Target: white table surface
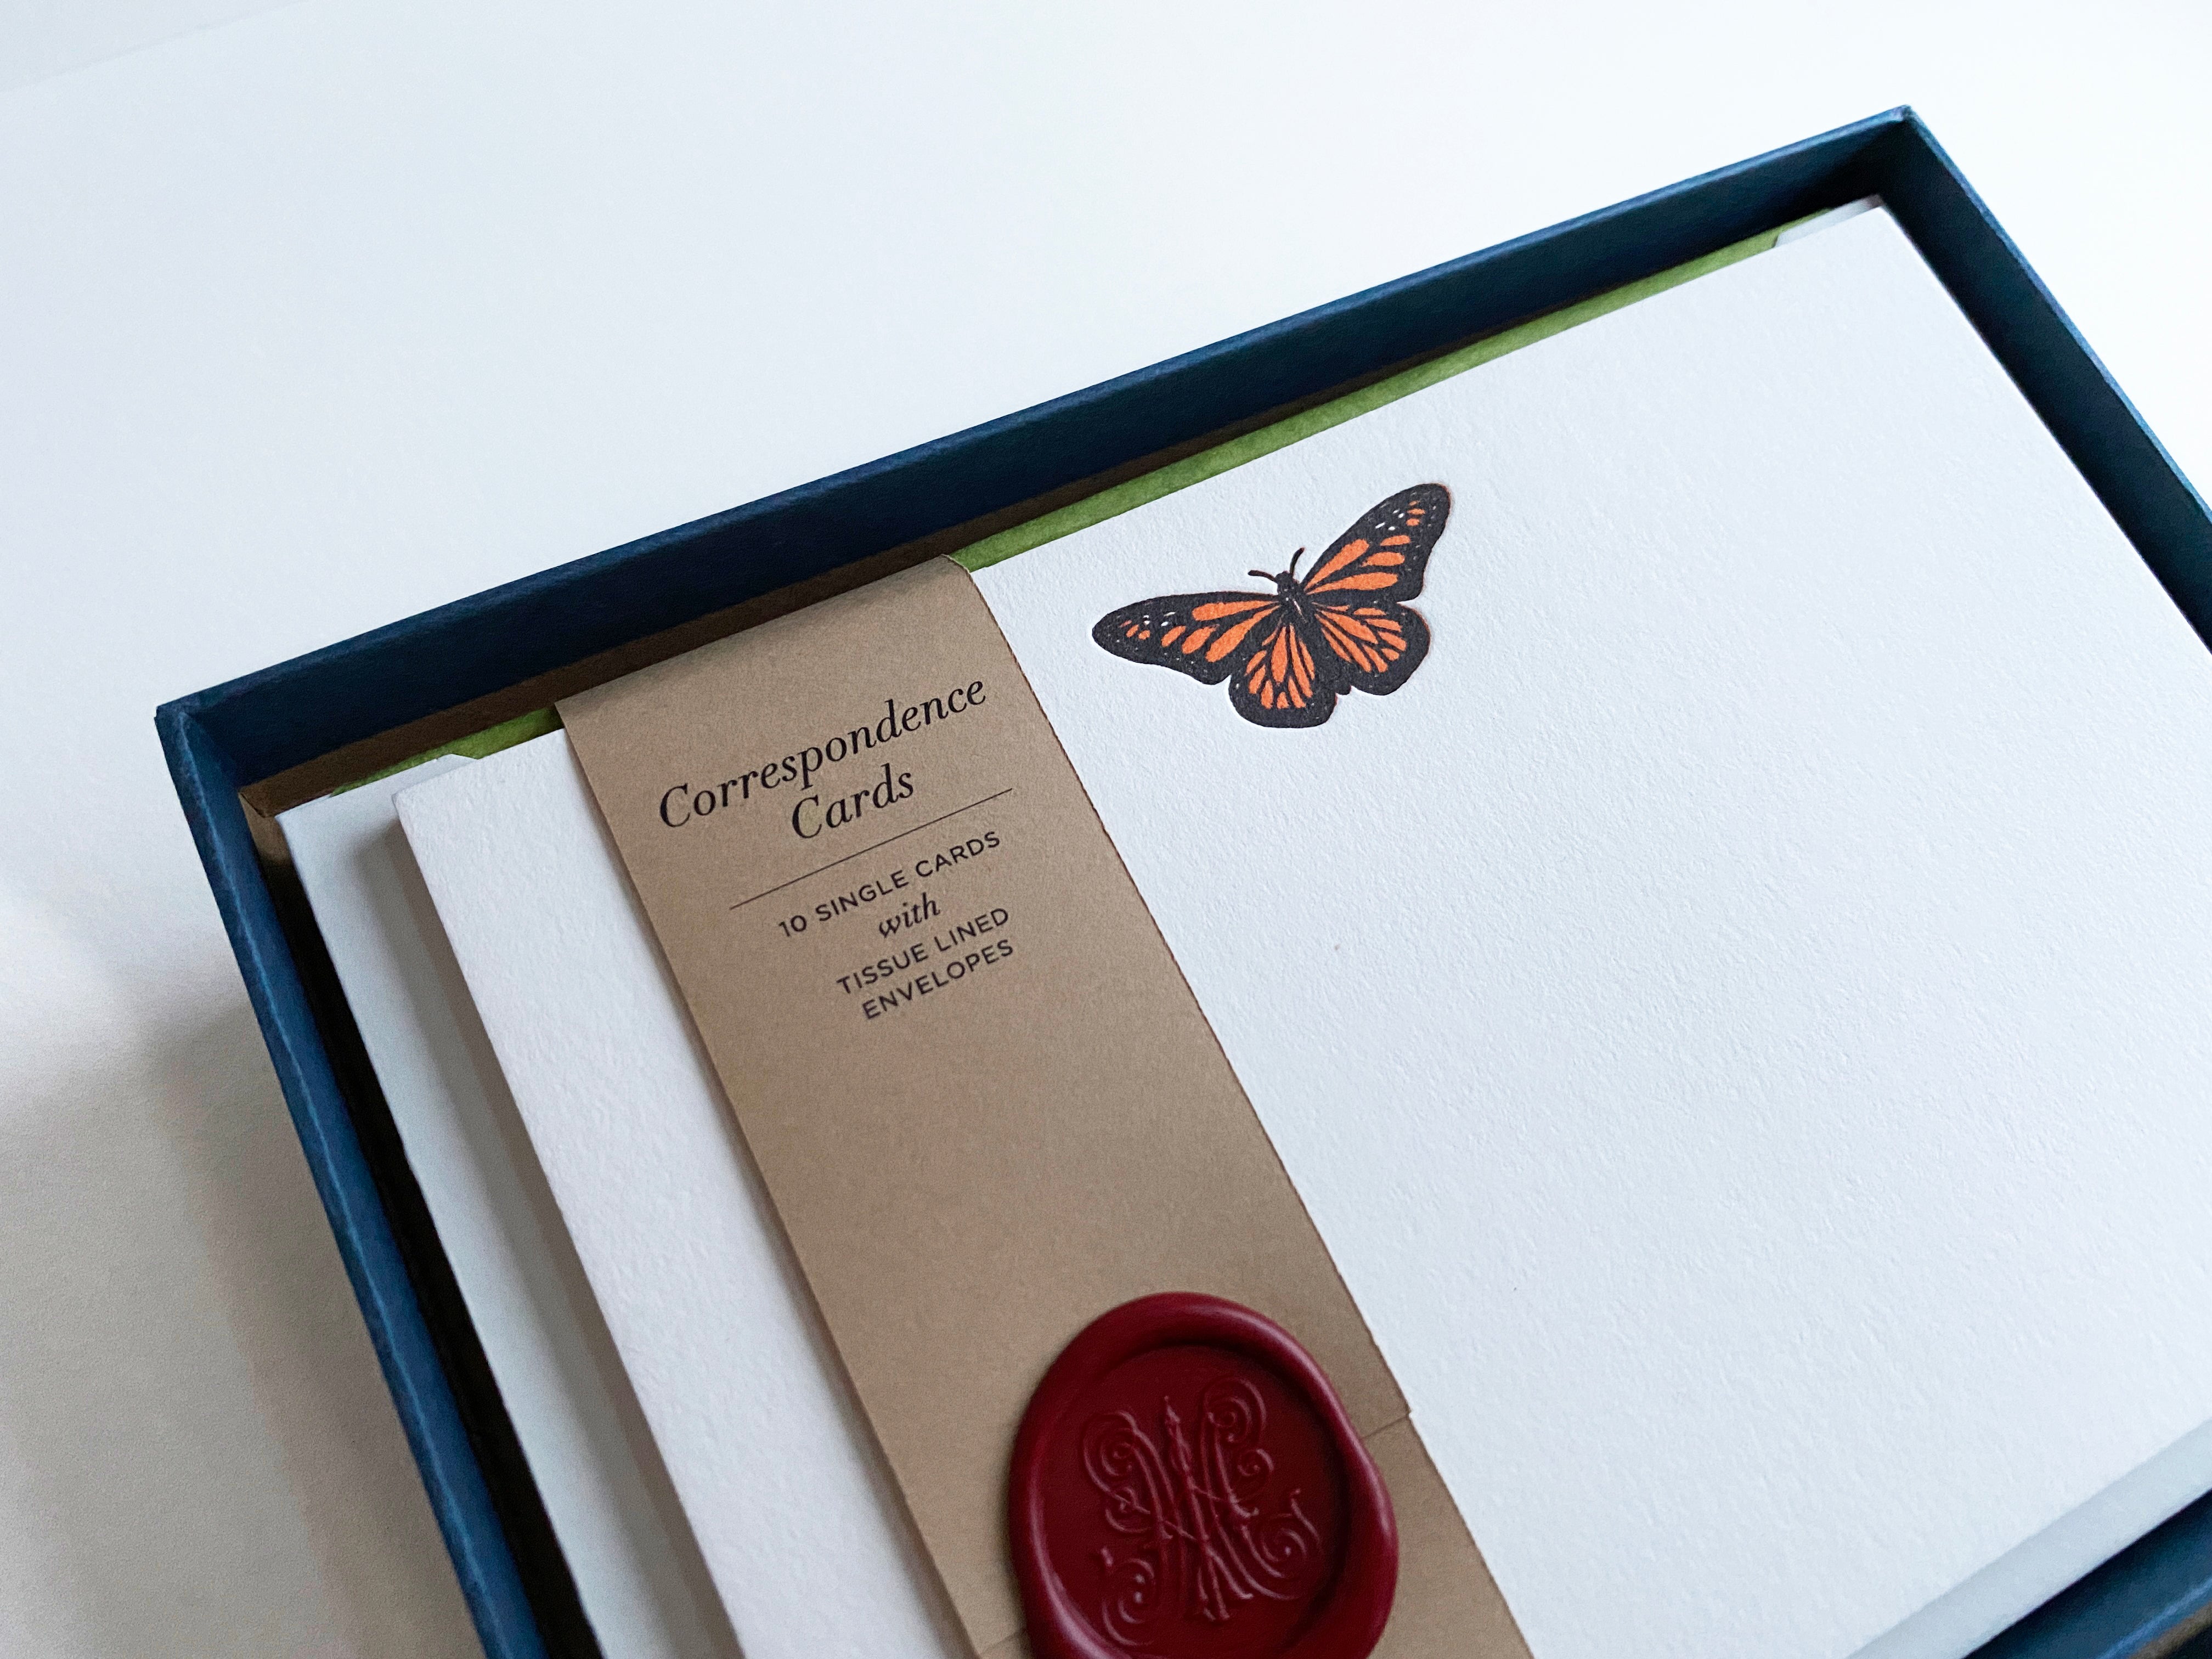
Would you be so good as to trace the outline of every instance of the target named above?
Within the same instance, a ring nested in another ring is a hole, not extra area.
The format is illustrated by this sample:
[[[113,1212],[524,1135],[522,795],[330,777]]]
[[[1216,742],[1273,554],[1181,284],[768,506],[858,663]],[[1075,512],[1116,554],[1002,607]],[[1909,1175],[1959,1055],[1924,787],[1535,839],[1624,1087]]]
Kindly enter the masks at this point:
[[[475,1643],[270,1070],[153,737],[156,702],[497,582],[870,458],[1902,100],[1917,104],[2183,464],[2212,477],[2212,202],[2211,16],[2189,0],[2065,6],[1880,1],[1796,23],[1772,4],[1417,5],[744,9],[679,0],[617,7],[304,0],[210,27],[244,3],[18,3],[0,21],[0,1652],[39,1656],[466,1654]]]

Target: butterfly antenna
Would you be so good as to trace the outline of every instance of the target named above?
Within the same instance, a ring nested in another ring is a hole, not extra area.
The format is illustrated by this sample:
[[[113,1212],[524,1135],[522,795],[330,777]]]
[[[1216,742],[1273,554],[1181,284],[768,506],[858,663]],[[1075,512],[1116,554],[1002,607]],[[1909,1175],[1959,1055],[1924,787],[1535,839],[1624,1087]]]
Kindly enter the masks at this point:
[[[1295,552],[1289,568],[1288,574],[1294,580],[1297,577],[1298,562],[1304,556],[1306,550],[1301,547]]]

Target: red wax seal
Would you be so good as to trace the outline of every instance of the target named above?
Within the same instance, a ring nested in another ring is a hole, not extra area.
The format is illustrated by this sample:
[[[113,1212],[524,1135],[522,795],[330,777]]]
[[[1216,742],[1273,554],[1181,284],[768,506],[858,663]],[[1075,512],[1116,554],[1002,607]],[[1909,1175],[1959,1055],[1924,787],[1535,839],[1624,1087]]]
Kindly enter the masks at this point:
[[[1285,1329],[1250,1310],[1218,1297],[1173,1292],[1141,1298],[1109,1311],[1083,1331],[1050,1367],[1027,1408],[1016,1440],[1009,1500],[1012,1555],[1036,1659],[1364,1659],[1379,1640],[1394,1598],[1398,1568],[1395,1523],[1385,1486],[1322,1370]]]

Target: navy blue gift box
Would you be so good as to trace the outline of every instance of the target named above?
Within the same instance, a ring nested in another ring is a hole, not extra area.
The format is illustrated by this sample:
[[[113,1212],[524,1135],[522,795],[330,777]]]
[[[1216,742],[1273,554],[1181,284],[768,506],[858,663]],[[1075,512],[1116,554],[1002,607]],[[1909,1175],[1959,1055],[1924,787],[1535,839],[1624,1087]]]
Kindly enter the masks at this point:
[[[1918,118],[1899,109],[1370,290],[969,430],[490,591],[163,706],[155,716],[170,767],[337,1240],[485,1648],[496,1659],[597,1650],[326,958],[268,825],[277,807],[719,633],[800,599],[929,556],[1527,318],[1662,270],[1819,210],[1879,193],[2200,635],[2212,624],[2212,516]],[[1988,1659],[2152,1659],[2212,1622],[2212,1498],[2196,1504],[1985,1647]]]

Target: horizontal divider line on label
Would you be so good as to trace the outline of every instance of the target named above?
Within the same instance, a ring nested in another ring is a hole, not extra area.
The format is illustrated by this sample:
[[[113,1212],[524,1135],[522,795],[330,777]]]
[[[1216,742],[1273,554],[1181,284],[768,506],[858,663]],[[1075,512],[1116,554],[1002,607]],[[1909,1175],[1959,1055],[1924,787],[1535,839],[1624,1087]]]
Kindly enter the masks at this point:
[[[836,860],[732,904],[729,908],[735,910],[804,881],[945,821],[1014,793],[1010,787],[981,799]]]

